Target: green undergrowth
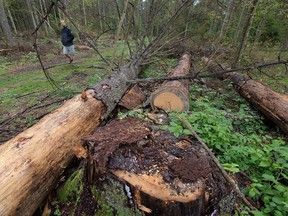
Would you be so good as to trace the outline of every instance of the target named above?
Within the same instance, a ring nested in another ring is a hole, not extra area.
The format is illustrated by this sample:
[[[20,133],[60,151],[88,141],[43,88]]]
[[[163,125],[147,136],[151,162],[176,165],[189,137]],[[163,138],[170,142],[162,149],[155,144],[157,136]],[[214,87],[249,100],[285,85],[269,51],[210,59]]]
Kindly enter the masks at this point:
[[[281,135],[276,136],[271,134],[271,128],[265,125],[264,119],[248,105],[245,101],[231,93],[225,93],[219,94],[211,89],[201,96],[201,92],[205,91],[201,85],[193,85],[191,92],[191,111],[186,113],[169,113],[171,121],[169,125],[163,127],[178,136],[183,134],[187,135],[191,135],[190,131],[185,129],[178,117],[179,115],[188,122],[199,135],[215,153],[225,169],[233,173],[242,171],[249,175],[252,180],[251,184],[247,188],[243,188],[243,192],[252,199],[256,204],[261,206],[261,210],[252,212],[255,215],[274,215],[283,216],[288,214],[288,147]],[[249,213],[244,207],[238,214],[244,215]],[[229,108],[223,109],[224,106]]]

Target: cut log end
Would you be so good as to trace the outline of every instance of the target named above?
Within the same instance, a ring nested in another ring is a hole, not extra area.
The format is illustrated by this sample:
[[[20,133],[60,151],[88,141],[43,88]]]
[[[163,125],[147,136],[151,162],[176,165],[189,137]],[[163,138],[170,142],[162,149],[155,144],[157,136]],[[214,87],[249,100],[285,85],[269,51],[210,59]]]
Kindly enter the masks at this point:
[[[159,108],[164,110],[177,111],[185,111],[189,110],[189,100],[185,94],[184,94],[180,91],[175,90],[173,91],[171,90],[167,91],[164,89],[162,89],[162,90],[151,95],[151,104],[153,109]]]
[[[144,174],[141,175],[130,172],[128,172],[121,170],[116,170],[112,173],[119,178],[127,182],[131,185],[135,186],[143,192],[153,197],[161,200],[165,202],[178,202],[187,203],[195,201],[199,199],[203,196],[203,185],[201,188],[200,186],[194,190],[188,190],[181,194],[176,194],[176,191],[170,187],[170,185],[164,181],[162,176],[159,174],[150,175]],[[178,184],[185,185],[180,180]]]

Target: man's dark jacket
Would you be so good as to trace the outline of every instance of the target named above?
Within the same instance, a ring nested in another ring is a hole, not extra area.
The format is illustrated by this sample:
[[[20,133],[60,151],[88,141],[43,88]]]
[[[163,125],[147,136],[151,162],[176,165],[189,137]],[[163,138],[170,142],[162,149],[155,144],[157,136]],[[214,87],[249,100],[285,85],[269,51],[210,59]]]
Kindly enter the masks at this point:
[[[62,29],[61,33],[62,37],[61,35],[61,41],[64,46],[69,46],[73,45],[74,36],[71,30],[66,26],[65,25]]]

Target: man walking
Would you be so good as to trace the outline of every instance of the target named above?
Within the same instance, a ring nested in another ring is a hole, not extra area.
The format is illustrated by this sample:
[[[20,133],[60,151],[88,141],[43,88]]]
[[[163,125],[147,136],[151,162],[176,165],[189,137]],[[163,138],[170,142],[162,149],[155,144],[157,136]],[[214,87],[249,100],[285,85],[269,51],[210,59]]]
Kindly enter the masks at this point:
[[[73,61],[75,51],[73,42],[74,38],[74,36],[71,30],[69,29],[64,20],[59,21],[61,22],[62,29],[61,34],[61,41],[63,45],[63,52],[66,57],[69,58],[69,63],[72,63]]]

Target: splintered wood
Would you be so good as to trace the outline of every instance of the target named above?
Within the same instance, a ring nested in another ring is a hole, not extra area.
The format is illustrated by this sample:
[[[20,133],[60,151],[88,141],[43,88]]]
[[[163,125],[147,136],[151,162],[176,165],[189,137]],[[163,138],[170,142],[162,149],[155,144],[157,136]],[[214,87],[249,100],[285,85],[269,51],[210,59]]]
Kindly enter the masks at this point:
[[[183,138],[176,138],[170,132],[157,129],[146,122],[142,120],[134,118],[129,118],[121,120],[115,120],[103,127],[97,129],[93,135],[85,137],[89,150],[88,155],[87,168],[88,178],[90,183],[96,182],[107,173],[113,173],[116,178],[121,182],[126,182],[132,189],[133,196],[140,210],[151,212],[155,215],[199,215],[203,214],[208,203],[218,194],[223,192],[224,184],[218,174],[214,172],[214,165],[204,151],[200,146]]]

